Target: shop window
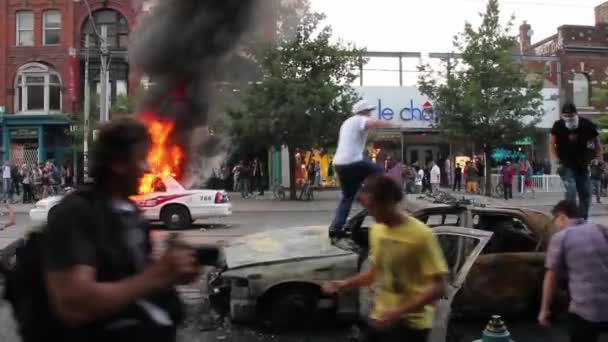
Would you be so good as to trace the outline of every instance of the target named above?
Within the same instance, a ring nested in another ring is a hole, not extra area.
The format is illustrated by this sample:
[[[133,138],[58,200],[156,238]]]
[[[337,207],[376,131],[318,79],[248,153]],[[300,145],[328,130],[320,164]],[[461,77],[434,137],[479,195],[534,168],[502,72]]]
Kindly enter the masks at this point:
[[[61,90],[61,81],[59,76],[53,69],[43,64],[37,63],[33,63],[22,66],[18,72],[15,85],[15,111],[18,113],[44,113],[57,112],[61,111],[61,102],[62,97]]]
[[[575,106],[580,107],[589,107],[590,103],[589,104],[590,94],[589,79],[587,75],[582,73],[575,73],[573,80],[573,97]]]
[[[34,13],[31,11],[20,11],[16,13],[16,34],[17,32],[16,41],[16,46],[34,46]]]
[[[61,25],[61,13],[56,10],[51,10],[44,12],[43,20],[44,30],[44,45],[56,45],[60,43]]]

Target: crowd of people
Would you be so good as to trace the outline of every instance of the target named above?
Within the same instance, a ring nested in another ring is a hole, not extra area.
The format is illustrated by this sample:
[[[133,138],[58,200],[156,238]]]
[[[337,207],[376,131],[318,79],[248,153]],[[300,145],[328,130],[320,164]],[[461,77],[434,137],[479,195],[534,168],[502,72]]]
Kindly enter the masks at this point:
[[[57,167],[52,159],[45,163],[35,164],[29,164],[25,163],[20,166],[6,162],[2,165],[2,195],[3,199],[12,203],[18,202],[27,203],[31,203],[46,197],[61,193],[63,188],[73,186],[73,174],[72,169],[69,165]]]
[[[243,198],[251,198],[257,196],[255,195],[263,196],[265,187],[266,186],[264,165],[258,157],[252,161],[242,160],[231,169],[233,183],[231,188],[235,192],[240,192]],[[227,168],[223,169],[227,172]]]

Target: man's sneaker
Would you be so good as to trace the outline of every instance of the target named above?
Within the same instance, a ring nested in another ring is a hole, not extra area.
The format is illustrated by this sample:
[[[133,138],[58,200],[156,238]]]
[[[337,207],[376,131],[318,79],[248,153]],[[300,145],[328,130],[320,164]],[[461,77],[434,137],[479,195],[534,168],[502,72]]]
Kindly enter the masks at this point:
[[[337,228],[332,226],[329,230],[329,235],[330,239],[336,239],[345,238],[349,237],[349,236],[348,232],[343,229],[337,229]]]

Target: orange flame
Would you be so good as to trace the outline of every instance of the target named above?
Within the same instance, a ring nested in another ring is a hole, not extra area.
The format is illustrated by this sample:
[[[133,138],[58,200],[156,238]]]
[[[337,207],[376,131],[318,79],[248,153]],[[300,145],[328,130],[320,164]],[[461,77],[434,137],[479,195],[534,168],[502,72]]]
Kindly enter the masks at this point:
[[[146,113],[141,116],[142,120],[147,127],[152,139],[152,146],[148,155],[147,159],[151,169],[151,172],[144,175],[140,181],[139,194],[146,194],[154,191],[153,183],[156,178],[160,176],[165,177],[167,176],[178,177],[184,158],[184,154],[182,148],[175,144],[170,143],[169,139],[174,130],[174,123],[160,120],[150,113]]]

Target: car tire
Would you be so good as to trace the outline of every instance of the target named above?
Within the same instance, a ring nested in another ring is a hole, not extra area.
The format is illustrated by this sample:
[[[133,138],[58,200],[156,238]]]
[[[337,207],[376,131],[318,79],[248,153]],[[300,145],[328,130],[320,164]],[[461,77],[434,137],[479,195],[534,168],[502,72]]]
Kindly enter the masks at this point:
[[[289,329],[307,328],[315,323],[315,317],[319,317],[318,312],[317,304],[321,296],[320,290],[313,287],[294,285],[277,289],[271,293],[269,297],[264,301],[263,310],[263,316],[264,324],[276,331],[286,331]]]
[[[191,226],[191,217],[189,211],[186,207],[179,205],[171,205],[162,209],[161,214],[161,220],[165,225],[167,229],[174,230],[182,230],[186,229]]]

